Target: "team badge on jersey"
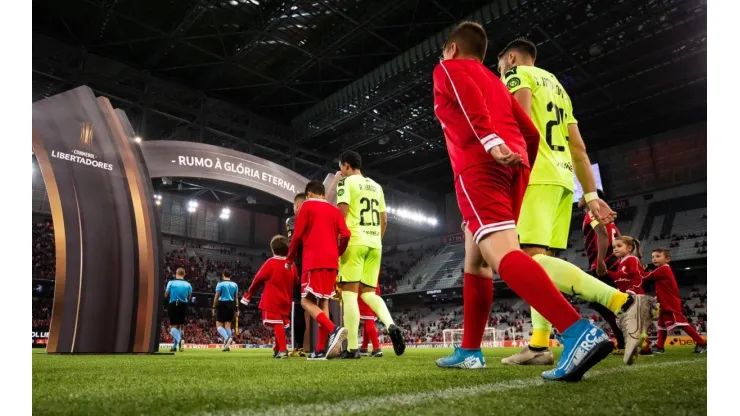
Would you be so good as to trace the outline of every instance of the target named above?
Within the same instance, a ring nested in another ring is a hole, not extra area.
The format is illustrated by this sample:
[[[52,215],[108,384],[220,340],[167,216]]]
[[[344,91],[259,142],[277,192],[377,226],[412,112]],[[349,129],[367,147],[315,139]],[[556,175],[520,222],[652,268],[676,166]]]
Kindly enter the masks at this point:
[[[337,196],[342,196],[344,193],[344,189],[339,189],[337,194],[339,195]]]
[[[514,78],[510,78],[507,82],[507,88],[512,89],[520,85],[521,83],[520,79],[517,77],[512,77]]]

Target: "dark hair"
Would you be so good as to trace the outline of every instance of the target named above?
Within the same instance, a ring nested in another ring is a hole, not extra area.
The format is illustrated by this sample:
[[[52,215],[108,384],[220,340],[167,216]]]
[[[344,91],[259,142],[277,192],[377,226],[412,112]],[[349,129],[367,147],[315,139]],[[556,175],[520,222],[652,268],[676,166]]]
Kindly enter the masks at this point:
[[[501,59],[509,50],[514,49],[520,52],[524,53],[528,55],[534,60],[536,60],[537,52],[536,46],[533,42],[526,38],[522,37],[518,37],[505,46],[503,50],[498,54],[498,59]]]
[[[642,258],[642,250],[641,243],[639,240],[629,236],[620,236],[615,238],[615,241],[623,241],[627,245],[632,247],[631,251],[633,255],[640,259]]]
[[[304,201],[307,197],[305,193],[301,192],[301,193],[296,194],[294,198],[294,202],[298,200],[299,199],[304,199]]]
[[[186,273],[185,269],[181,267],[176,270],[176,275],[184,277]]]
[[[311,193],[318,195],[325,195],[325,188],[322,182],[316,181],[317,180],[312,180],[306,185],[305,192],[306,194]]]
[[[279,256],[283,257],[288,254],[289,246],[289,241],[287,237],[280,235],[276,235],[271,239],[270,246],[271,250],[273,254]]]
[[[232,273],[228,270],[223,270],[222,275],[222,276],[226,278],[230,278],[232,277]]]
[[[362,159],[359,153],[351,150],[347,150],[342,153],[339,159],[341,164],[348,163],[352,169],[361,169],[362,165]]]
[[[474,56],[482,62],[485,58],[488,42],[486,31],[479,23],[467,21],[464,21],[457,26],[448,37],[443,47],[443,51],[449,47],[452,43],[456,44],[461,53]]]
[[[657,252],[663,254],[669,261],[671,258],[671,252],[669,249],[663,248],[656,248],[652,250],[652,254],[653,253]]]

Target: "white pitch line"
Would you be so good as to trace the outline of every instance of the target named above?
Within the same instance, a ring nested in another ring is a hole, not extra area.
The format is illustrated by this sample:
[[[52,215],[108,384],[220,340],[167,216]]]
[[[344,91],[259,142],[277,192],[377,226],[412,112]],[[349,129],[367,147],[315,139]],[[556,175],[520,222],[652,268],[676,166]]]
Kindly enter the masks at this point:
[[[433,391],[427,391],[366,398],[356,398],[333,403],[291,404],[266,408],[258,410],[240,410],[221,412],[212,412],[200,413],[200,416],[261,416],[319,414],[336,414],[355,413],[399,406],[408,406],[438,400],[452,400],[495,392],[541,386],[545,384],[560,383],[564,382],[546,381],[540,378],[532,378],[528,379],[517,379],[468,387],[459,387]],[[705,363],[707,359],[684,360],[626,367],[619,367],[589,372],[585,377],[590,378],[619,373],[642,370],[652,368]],[[459,370],[449,369],[451,370],[439,370],[451,373]]]

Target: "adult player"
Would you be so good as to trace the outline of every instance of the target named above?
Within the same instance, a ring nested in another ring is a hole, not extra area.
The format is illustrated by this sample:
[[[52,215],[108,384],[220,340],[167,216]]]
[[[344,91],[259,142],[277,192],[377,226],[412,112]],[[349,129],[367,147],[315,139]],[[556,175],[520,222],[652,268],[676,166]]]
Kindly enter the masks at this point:
[[[179,350],[181,353],[184,349],[184,325],[187,312],[187,305],[192,293],[192,287],[190,283],[184,280],[185,272],[185,268],[178,268],[176,271],[175,279],[168,281],[165,292],[165,298],[169,298],[168,307],[168,316],[171,328],[170,333],[173,338],[173,345],[170,350],[172,352]]]
[[[592,215],[603,224],[611,223],[616,215],[598,195],[589,158],[575,118],[569,96],[555,76],[535,66],[536,48],[532,42],[519,37],[505,47],[499,55],[498,68],[510,92],[539,130],[539,147],[521,207],[517,230],[523,250],[537,261],[548,273],[559,290],[605,306],[613,313],[622,313],[620,324],[624,334],[640,334],[646,330],[651,312],[651,302],[645,296],[629,296],[594,278],[568,262],[551,256],[554,252],[566,249],[571,218],[574,185],[573,170],[583,187],[585,200]],[[554,361],[548,348],[552,325],[533,307],[532,312],[533,333],[529,345],[516,354],[501,361],[505,364],[530,364],[549,365]],[[630,336],[625,341],[625,350],[638,348],[641,341],[639,336]]]
[[[589,269],[591,274],[610,286],[615,287],[614,281],[606,276],[608,271],[617,271],[620,261],[614,254],[612,245],[615,237],[620,236],[620,232],[614,223],[602,224],[592,216],[585,199],[581,198],[578,206],[584,210],[584,220],[581,228],[584,236],[585,249],[589,263]],[[590,302],[589,307],[599,313],[610,326],[617,342],[615,353],[617,355],[624,354],[625,342],[623,334],[614,314],[611,310],[597,302]],[[598,198],[605,200],[603,191],[597,190]]]
[[[238,286],[235,282],[231,281],[231,272],[225,269],[222,273],[222,280],[216,285],[213,307],[213,311],[216,317],[216,322],[217,330],[224,340],[222,351],[230,351],[230,346],[233,341],[232,334],[231,323],[236,312],[236,302],[238,291]]]
[[[444,368],[485,368],[485,362],[480,349],[493,298],[493,285],[491,268],[495,269],[508,286],[519,296],[549,319],[562,334],[564,349],[558,367],[542,374],[545,379],[579,381],[585,372],[608,355],[614,347],[604,332],[581,317],[558,290],[543,268],[535,260],[520,249],[516,228],[516,222],[539,144],[539,131],[499,79],[483,65],[488,39],[485,31],[478,23],[464,22],[454,29],[443,46],[443,58],[433,71],[433,91],[435,112],[442,125],[454,175],[456,196],[465,223],[465,271],[463,287],[464,311],[463,345],[450,356],[437,360],[437,365]]]
[[[296,218],[295,229],[287,257],[287,264],[294,263],[299,247],[303,247],[303,266],[301,282],[302,288],[302,307],[319,323],[317,349],[308,358],[312,360],[321,360],[334,358],[341,353],[343,341],[347,338],[347,329],[332,322],[329,318],[329,301],[335,294],[335,286],[337,279],[338,259],[345,251],[350,238],[350,232],[340,211],[325,199],[325,189],[323,183],[311,180],[306,186],[305,191],[308,198],[302,205]]]
[[[310,353],[310,337],[311,315],[301,307],[301,291],[300,280],[295,285],[293,292],[293,308],[292,313],[293,317],[293,351],[289,354],[292,356],[305,357],[307,353]],[[302,192],[295,195],[293,207],[294,209],[294,215],[290,217],[286,220],[286,230],[288,239],[292,238],[295,226],[295,218],[299,211],[301,206],[306,199],[306,194]],[[300,262],[298,261],[295,266],[300,270]],[[297,257],[297,260],[301,257]]]
[[[383,299],[376,294],[381,263],[382,245],[382,238],[387,228],[387,217],[383,190],[381,186],[368,177],[363,176],[361,172],[362,162],[360,154],[353,151],[346,151],[340,156],[339,165],[342,177],[337,186],[337,204],[346,219],[347,225],[352,233],[347,250],[340,259],[339,281],[342,289],[343,311],[344,323],[348,330],[348,350],[345,358],[360,358],[358,335],[360,319],[360,312],[358,304],[358,294],[373,311],[385,326],[392,341],[395,354],[401,356],[406,348],[401,330],[395,324]]]

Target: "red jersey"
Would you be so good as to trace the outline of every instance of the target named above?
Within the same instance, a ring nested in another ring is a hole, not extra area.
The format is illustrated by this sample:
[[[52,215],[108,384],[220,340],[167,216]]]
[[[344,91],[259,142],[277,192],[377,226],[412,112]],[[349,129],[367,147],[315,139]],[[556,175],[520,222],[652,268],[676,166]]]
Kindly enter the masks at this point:
[[[536,157],[540,139],[539,131],[503,83],[487,68],[479,61],[472,59],[449,59],[439,63],[433,71],[433,89],[435,113],[442,126],[453,171],[456,178],[462,171],[471,166],[494,161],[489,152],[492,147],[501,144],[506,144],[512,152],[522,155],[522,163],[529,167],[533,166]]]
[[[265,287],[258,308],[264,311],[278,313],[282,315],[290,315],[292,303],[292,298],[293,288],[297,280],[297,274],[295,266],[286,269],[286,257],[275,257],[268,258],[263,264],[257,273],[244,298],[251,299],[257,290],[264,284]]]
[[[329,269],[338,270],[338,259],[345,251],[351,235],[341,211],[335,206],[325,200],[317,199],[308,199],[303,203],[295,221],[295,227],[287,257],[288,262],[294,263],[298,249],[302,244],[303,248],[302,267],[303,272],[318,269]]]
[[[638,258],[630,255],[622,258],[617,271],[608,271],[609,276],[615,281],[618,289],[622,292],[632,292],[636,294],[645,294],[642,285],[642,267]]]
[[[588,211],[584,217],[584,221],[582,227],[582,231],[584,235],[585,247],[590,266],[590,270],[596,270],[596,263],[598,255],[598,236],[595,229],[599,221],[593,218]],[[604,260],[608,271],[617,271],[620,262],[618,258],[614,255],[612,246],[614,238],[620,236],[620,232],[613,222],[604,226],[607,233],[608,246],[606,252]]]
[[[655,281],[656,295],[657,296],[661,311],[668,311],[680,314],[683,313],[682,309],[680,293],[672,270],[668,264],[657,268],[653,271],[644,276],[644,279]]]

